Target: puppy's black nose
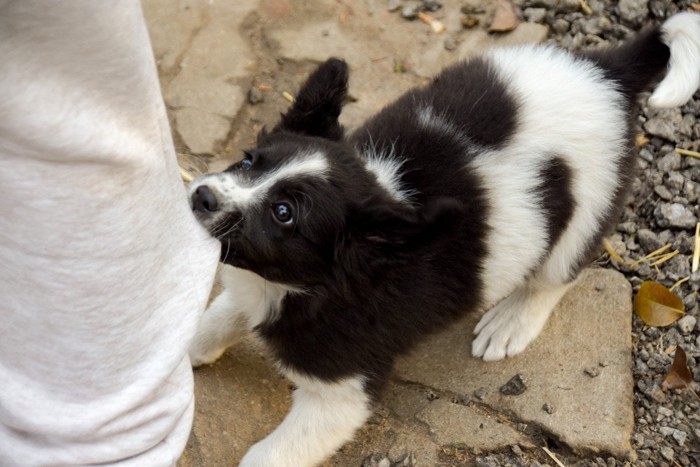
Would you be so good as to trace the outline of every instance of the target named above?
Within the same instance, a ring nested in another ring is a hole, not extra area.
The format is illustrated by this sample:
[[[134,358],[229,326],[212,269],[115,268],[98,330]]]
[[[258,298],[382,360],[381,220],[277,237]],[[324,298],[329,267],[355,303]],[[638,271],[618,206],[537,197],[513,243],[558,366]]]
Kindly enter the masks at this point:
[[[192,206],[194,211],[205,212],[215,212],[218,208],[218,203],[216,198],[212,191],[207,186],[203,185],[196,189],[192,196]]]

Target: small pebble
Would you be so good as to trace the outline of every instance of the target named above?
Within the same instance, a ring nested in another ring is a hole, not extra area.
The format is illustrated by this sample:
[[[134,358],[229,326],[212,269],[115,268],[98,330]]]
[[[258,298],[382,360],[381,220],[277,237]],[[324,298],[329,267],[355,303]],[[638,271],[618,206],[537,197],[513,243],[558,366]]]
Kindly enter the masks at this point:
[[[658,185],[654,187],[654,192],[662,199],[667,201],[671,201],[673,199],[673,195],[667,187],[663,185]]]
[[[471,15],[466,15],[461,18],[461,23],[464,28],[470,29],[475,27],[480,24],[480,20],[478,17]]]
[[[690,229],[694,228],[698,220],[691,210],[681,204],[677,203],[668,204],[666,203],[660,203],[654,210],[654,216],[657,222],[660,227],[670,227],[684,229]]]
[[[664,458],[670,462],[674,460],[675,453],[673,449],[669,447],[661,447],[660,452],[663,458]]]
[[[479,400],[483,400],[487,394],[488,392],[486,388],[479,388],[474,392],[474,396]]]
[[[457,43],[453,37],[446,37],[444,41],[444,48],[449,51],[455,50],[457,46]]]
[[[552,404],[548,403],[545,403],[542,408],[546,413],[551,414],[555,412],[555,408]]]
[[[523,393],[527,390],[527,386],[524,377],[520,374],[516,374],[505,384],[500,388],[500,392],[505,395],[519,395]]]
[[[589,376],[592,378],[596,377],[600,375],[600,370],[596,367],[590,367],[583,370]]]
[[[463,405],[468,405],[471,400],[470,396],[469,396],[465,394],[463,395],[459,395],[452,398],[452,402],[456,404]]]
[[[401,12],[402,17],[409,20],[414,20],[418,17],[419,11],[420,11],[418,7],[414,5],[410,5],[403,7],[403,8]]]
[[[361,467],[391,467],[391,461],[385,456],[379,453],[374,453],[369,456],[362,461]]]
[[[679,446],[683,447],[688,436],[686,432],[679,430],[674,430],[672,434],[672,436]]]
[[[691,315],[686,315],[677,322],[677,326],[681,333],[688,334],[692,332],[696,326],[697,318]]]
[[[433,0],[424,0],[422,10],[430,12],[434,12],[442,8],[442,4],[440,2]]]
[[[412,467],[417,465],[417,461],[413,453],[409,452],[410,453],[405,453],[397,458],[394,462],[391,467]]]
[[[262,92],[256,87],[254,86],[250,88],[248,95],[248,100],[250,104],[255,105],[259,103],[264,102],[264,96]]]
[[[524,16],[529,22],[540,23],[544,21],[546,14],[546,8],[527,8],[522,11]]]

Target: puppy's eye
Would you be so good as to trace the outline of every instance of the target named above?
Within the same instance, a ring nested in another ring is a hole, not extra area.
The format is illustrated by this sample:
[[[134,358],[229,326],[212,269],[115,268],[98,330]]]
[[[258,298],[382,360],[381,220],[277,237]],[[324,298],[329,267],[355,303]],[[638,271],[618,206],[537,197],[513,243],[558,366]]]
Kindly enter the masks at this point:
[[[239,163],[239,169],[244,170],[248,170],[252,167],[253,163],[253,155],[247,152],[244,152],[244,157]]]
[[[287,203],[277,203],[272,206],[272,212],[274,217],[279,223],[287,225],[291,224],[294,220],[294,218],[291,206]]]

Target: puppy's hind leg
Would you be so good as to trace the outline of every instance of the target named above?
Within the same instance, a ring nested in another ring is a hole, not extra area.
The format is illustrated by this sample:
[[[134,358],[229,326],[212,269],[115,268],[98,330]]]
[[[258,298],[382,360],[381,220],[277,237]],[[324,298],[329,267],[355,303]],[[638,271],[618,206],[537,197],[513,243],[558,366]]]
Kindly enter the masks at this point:
[[[352,438],[355,431],[363,425],[371,413],[371,400],[365,389],[365,381],[363,377],[351,377],[331,382],[293,373],[287,375],[298,386],[293,395],[293,404],[290,412],[283,421],[271,434],[251,448],[240,463],[240,467],[310,467],[319,464]]]
[[[483,316],[474,331],[477,335],[472,344],[472,354],[476,357],[480,357],[487,361],[499,360],[509,356],[513,356],[523,351],[540,333],[554,308],[574,282],[556,284],[534,279],[529,282],[498,303]]]

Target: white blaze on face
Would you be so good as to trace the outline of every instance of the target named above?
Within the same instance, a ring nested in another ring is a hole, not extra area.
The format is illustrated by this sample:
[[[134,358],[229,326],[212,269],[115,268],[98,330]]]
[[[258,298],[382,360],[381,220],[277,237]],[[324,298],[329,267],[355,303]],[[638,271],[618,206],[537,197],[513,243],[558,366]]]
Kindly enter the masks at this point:
[[[209,225],[214,224],[220,216],[228,212],[238,211],[243,213],[265,201],[271,188],[281,181],[301,177],[313,176],[326,179],[330,170],[330,166],[325,156],[321,151],[299,154],[272,170],[254,179],[248,178],[244,172],[235,171],[204,175],[191,183],[189,189],[190,198],[198,187],[206,185],[216,196],[220,214],[215,214],[205,222]]]

